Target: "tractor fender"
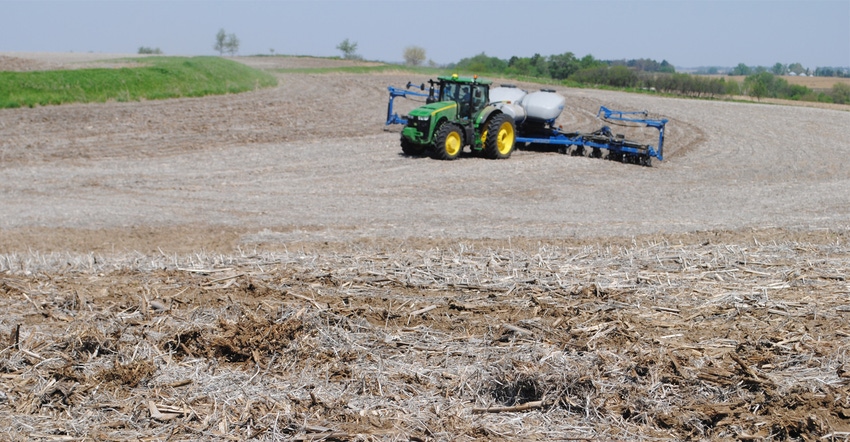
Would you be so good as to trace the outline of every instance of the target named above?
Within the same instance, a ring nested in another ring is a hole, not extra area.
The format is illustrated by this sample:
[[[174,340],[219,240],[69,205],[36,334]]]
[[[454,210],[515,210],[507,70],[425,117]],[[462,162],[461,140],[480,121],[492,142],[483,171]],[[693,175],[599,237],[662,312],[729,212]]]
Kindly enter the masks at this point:
[[[477,125],[483,124],[490,119],[494,112],[504,113],[513,119],[516,125],[520,124],[525,120],[526,116],[525,110],[519,105],[507,102],[497,102],[488,105],[483,109],[476,122]]]
[[[474,120],[474,125],[475,129],[468,143],[476,150],[482,149],[484,141],[482,137],[486,130],[488,122],[497,115],[505,113],[502,106],[499,106],[504,103],[494,103],[487,106],[479,112]]]
[[[488,121],[494,113],[503,113],[500,105],[504,103],[493,103],[495,104],[490,104],[480,111],[475,119],[475,126],[480,127]]]
[[[443,124],[445,124],[450,121],[449,118],[444,115],[444,116],[439,117],[433,125],[430,135],[429,143],[435,143],[435,137],[437,132]]]

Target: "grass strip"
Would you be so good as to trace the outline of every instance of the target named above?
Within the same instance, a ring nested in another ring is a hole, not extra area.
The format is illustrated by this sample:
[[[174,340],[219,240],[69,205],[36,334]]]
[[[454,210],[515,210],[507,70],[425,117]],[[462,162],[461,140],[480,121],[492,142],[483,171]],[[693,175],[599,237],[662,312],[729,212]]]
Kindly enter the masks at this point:
[[[84,103],[114,101],[121,102],[237,93],[277,85],[277,79],[272,74],[255,69],[233,61],[217,57],[151,57],[131,60],[145,65],[138,67],[108,68],[23,72],[0,72],[0,108],[12,108],[41,106],[80,102]]]

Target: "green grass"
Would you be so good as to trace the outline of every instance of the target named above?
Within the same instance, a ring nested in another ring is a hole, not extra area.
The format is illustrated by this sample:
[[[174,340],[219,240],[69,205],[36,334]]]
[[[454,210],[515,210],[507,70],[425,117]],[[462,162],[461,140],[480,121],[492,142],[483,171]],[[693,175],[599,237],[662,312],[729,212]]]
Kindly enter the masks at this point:
[[[139,67],[130,67],[114,69],[105,68],[25,72],[0,72],[0,108],[30,107],[79,102],[134,101],[237,93],[277,85],[277,80],[272,74],[254,69],[236,62],[217,57],[150,57],[131,61],[144,64]]]

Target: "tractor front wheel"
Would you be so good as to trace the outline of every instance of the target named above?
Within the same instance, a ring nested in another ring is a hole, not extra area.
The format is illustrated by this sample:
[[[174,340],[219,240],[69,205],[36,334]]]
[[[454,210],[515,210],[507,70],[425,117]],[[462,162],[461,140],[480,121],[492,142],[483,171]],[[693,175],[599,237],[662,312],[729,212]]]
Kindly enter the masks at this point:
[[[401,141],[401,147],[402,151],[405,155],[412,156],[421,156],[425,151],[426,146],[421,145],[413,142],[402,136]]]
[[[460,127],[452,123],[445,123],[440,126],[435,136],[434,147],[434,158],[444,160],[452,160],[456,159],[462,150],[463,146],[463,136]]]
[[[504,159],[509,158],[515,146],[515,128],[513,120],[510,116],[501,113],[488,120],[484,141],[484,152],[486,157],[492,159]]]

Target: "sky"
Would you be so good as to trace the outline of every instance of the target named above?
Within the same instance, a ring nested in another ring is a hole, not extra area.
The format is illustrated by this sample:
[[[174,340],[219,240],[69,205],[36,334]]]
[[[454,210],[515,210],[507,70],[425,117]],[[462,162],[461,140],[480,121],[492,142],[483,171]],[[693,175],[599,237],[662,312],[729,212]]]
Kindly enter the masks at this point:
[[[441,65],[483,53],[498,58],[545,56],[571,52],[580,58],[588,54],[603,60],[647,58],[671,63],[676,67],[733,66],[743,63],[749,66],[800,63],[806,68],[850,66],[850,0],[637,0],[631,1],[591,0],[392,0],[239,0],[114,0],[86,1],[0,0],[0,52],[65,52],[136,53],[140,47],[160,48],[166,55],[214,55],[215,34],[222,29],[240,39],[239,55],[274,54],[325,56],[342,55],[336,48],[344,39],[357,44],[357,54],[368,60],[399,62],[407,46],[424,47],[427,59]]]

